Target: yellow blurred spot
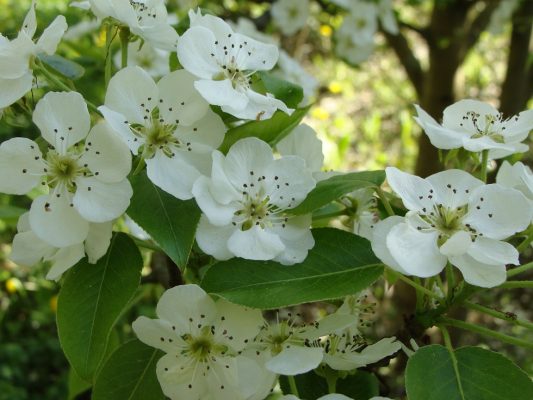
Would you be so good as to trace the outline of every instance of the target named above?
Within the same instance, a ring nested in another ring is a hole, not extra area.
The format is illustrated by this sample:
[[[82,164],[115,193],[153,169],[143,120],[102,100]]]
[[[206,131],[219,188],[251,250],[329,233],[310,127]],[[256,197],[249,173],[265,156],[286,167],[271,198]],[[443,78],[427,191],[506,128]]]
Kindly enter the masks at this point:
[[[5,284],[8,293],[13,294],[15,293],[22,288],[22,284],[19,279],[13,277],[8,279]]]
[[[317,107],[313,109],[312,109],[311,113],[312,117],[323,121],[329,119],[330,115],[328,111],[321,107]]]
[[[328,25],[321,25],[319,31],[322,36],[329,37],[332,35],[332,28]]]
[[[329,84],[328,88],[331,93],[336,94],[341,93],[343,89],[342,85],[339,82],[335,81],[334,81]]]
[[[57,310],[57,296],[54,295],[50,300],[50,306],[51,310],[55,313]]]

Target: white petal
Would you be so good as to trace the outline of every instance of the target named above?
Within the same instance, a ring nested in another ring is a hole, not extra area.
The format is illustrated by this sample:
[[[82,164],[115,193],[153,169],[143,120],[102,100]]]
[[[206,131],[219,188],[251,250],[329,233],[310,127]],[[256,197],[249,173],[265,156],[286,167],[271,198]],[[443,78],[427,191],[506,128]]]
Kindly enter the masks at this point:
[[[244,109],[248,105],[249,101],[248,97],[243,93],[233,88],[232,82],[228,79],[218,81],[210,80],[199,80],[194,82],[195,87],[201,95],[209,104],[223,106],[230,106],[235,109],[240,110]]]
[[[354,400],[342,394],[341,394],[332,393],[327,395],[319,397],[317,400]]]
[[[280,254],[285,248],[284,244],[277,235],[273,234],[258,226],[255,225],[246,231],[236,230],[230,237],[227,243],[229,250],[234,254],[239,257],[252,260],[269,260],[274,258]]]
[[[468,250],[468,254],[476,260],[482,263],[487,264],[499,265],[502,264],[510,264],[519,265],[519,254],[515,247],[506,242],[482,237],[477,237]]]
[[[122,114],[129,123],[144,124],[144,116],[151,112],[158,103],[159,99],[157,86],[151,77],[144,70],[136,66],[124,68],[115,74],[111,79],[108,86],[105,98],[105,106],[118,113]]]
[[[38,146],[34,141],[24,138],[14,138],[3,142],[0,146],[0,169],[2,172],[0,175],[0,192],[20,195],[28,193],[30,190],[39,184],[44,173],[45,165],[42,160],[42,156]]]
[[[238,118],[254,120],[263,120],[271,118],[274,113],[279,109],[290,116],[295,109],[288,108],[281,100],[275,98],[272,94],[268,93],[265,95],[258,93],[248,88],[245,93],[248,100],[246,107],[242,108],[234,103],[233,102],[222,105],[222,110]]]
[[[226,156],[224,166],[224,170],[227,177],[234,187],[239,189],[242,188],[244,183],[250,183],[251,180],[255,180],[270,170],[273,163],[273,159],[272,150],[268,144],[254,137],[250,137],[238,141],[231,147]]]
[[[101,257],[105,255],[110,244],[112,233],[113,221],[102,223],[91,223],[89,226],[89,232],[84,244],[89,263],[95,264]]]
[[[89,228],[89,224],[78,212],[71,204],[66,194],[63,192],[59,198],[52,195],[43,195],[34,200],[31,207],[29,216],[31,228],[38,237],[56,247],[65,247],[83,242],[87,236]]]
[[[4,79],[0,78],[0,108],[4,108],[9,106],[25,95],[32,88],[33,76],[31,72],[28,72],[19,78],[11,79]]]
[[[198,225],[196,233],[196,240],[201,250],[219,260],[226,260],[231,258],[235,255],[228,249],[227,243],[236,228],[231,225],[221,226],[212,225],[204,214],[203,214]]]
[[[528,135],[532,128],[533,124],[533,111],[532,109],[520,112],[517,116],[510,118],[507,122],[503,124],[505,127],[504,135],[507,141],[516,141],[514,140],[522,141]]]
[[[73,200],[74,207],[84,218],[91,222],[106,222],[119,217],[125,212],[129,205],[131,197],[133,193],[131,185],[127,179],[116,183],[104,183],[93,177],[85,178],[81,177],[76,180],[77,188]]]
[[[434,190],[430,183],[424,179],[417,176],[406,173],[394,167],[387,167],[386,172],[387,180],[392,189],[400,196],[405,206],[410,210],[421,210],[426,207],[426,208],[430,209],[434,203],[435,199],[433,195]]]
[[[220,204],[217,200],[217,196],[212,193],[209,179],[203,176],[202,175],[195,183],[192,190],[197,203],[211,224],[218,226],[224,226],[230,224],[234,216],[234,214],[238,209],[238,205],[231,204],[229,205]]]
[[[185,70],[177,70],[161,78],[157,84],[160,95],[160,102],[159,106],[160,114],[165,121],[172,123],[177,123],[186,125],[190,125],[204,116],[208,110],[209,104],[203,99],[195,88],[194,83],[196,79],[193,75]]]
[[[147,170],[147,175],[152,182],[160,188],[181,200],[187,200],[193,197],[192,191],[193,183],[202,175],[194,166],[189,164],[181,155],[181,151],[177,151],[173,157],[168,157],[158,150],[153,158],[146,160]]]
[[[210,79],[221,70],[212,54],[216,54],[216,47],[214,43],[217,39],[214,34],[210,30],[200,26],[194,26],[189,29],[178,39],[177,52],[180,63],[186,70],[199,77],[205,79]]]
[[[278,46],[271,44],[263,43],[243,35],[236,33],[233,38],[235,43],[243,44],[246,43],[236,57],[236,63],[241,70],[251,70],[253,71],[268,70],[272,69],[278,60],[279,54]]]
[[[196,331],[198,323],[209,324],[215,321],[217,313],[217,309],[215,303],[207,293],[197,285],[191,284],[174,287],[165,291],[158,302],[156,311],[159,318],[163,319],[169,322],[173,331],[180,335],[186,333],[190,333],[193,327]],[[172,326],[176,327],[173,330]]]
[[[166,354],[158,361],[156,369],[157,377],[164,394],[172,400],[191,399],[199,400],[208,397],[208,390],[207,379],[203,375],[205,367],[200,365],[198,370],[190,366],[190,357],[178,357],[174,354]]]
[[[159,319],[150,319],[141,315],[133,322],[132,327],[139,340],[148,345],[159,349],[169,353],[174,353],[173,356],[180,350],[177,344],[181,339],[173,329],[171,323],[167,321]]]
[[[126,145],[115,133],[107,123],[101,121],[90,130],[85,143],[85,151],[79,162],[81,164],[86,164],[91,172],[97,176],[100,181],[108,183],[119,182],[126,178],[131,169],[131,153]]]
[[[168,51],[174,51],[176,47],[179,37],[177,33],[173,27],[168,24],[164,23],[160,23],[150,26],[144,26],[141,31],[140,35],[155,48]]]
[[[388,235],[393,227],[397,225],[406,222],[404,218],[397,216],[391,216],[379,222],[375,225],[371,242],[372,249],[375,254],[382,262],[400,273],[407,274],[407,273],[393,257],[390,252],[386,244]]]
[[[130,128],[130,124],[126,117],[120,113],[113,111],[109,107],[105,106],[100,106],[98,109],[102,114],[109,125],[113,131],[129,148],[133,154],[137,154],[139,147],[145,142],[144,138],[135,136]]]
[[[468,99],[463,99],[447,107],[443,113],[443,126],[455,131],[469,133],[470,135],[478,133],[478,129],[473,123],[470,117],[463,119],[467,112],[473,112],[479,114],[478,123],[478,127],[483,130],[485,121],[485,115],[491,115],[496,117],[500,114],[495,108],[488,104],[480,101]],[[483,126],[479,126],[479,124],[483,124]]]
[[[73,266],[85,256],[83,243],[78,244],[58,249],[56,253],[51,257],[50,256],[47,260],[51,262],[52,264],[51,268],[47,274],[45,278],[52,280],[58,280],[64,272]]]
[[[394,259],[409,274],[420,277],[428,277],[436,275],[444,269],[447,261],[447,257],[441,254],[437,245],[437,241],[438,231],[424,233],[420,232],[406,224],[398,224],[391,228],[390,232],[387,237],[386,245]]]
[[[480,152],[487,149],[492,151],[495,150],[503,151],[504,153],[511,154],[514,152],[515,148],[514,144],[501,143],[494,140],[488,136],[482,136],[478,138],[468,138],[464,139],[463,143],[463,147],[467,150],[474,152]]]
[[[315,369],[321,362],[323,358],[323,352],[322,348],[314,347],[305,347],[294,346],[284,349],[277,355],[268,361],[267,361],[265,365],[267,369],[273,372],[284,375],[298,375]]]
[[[310,223],[311,215],[306,215],[298,219],[305,220],[303,219],[309,220],[306,228],[300,228],[304,235],[299,235],[298,237],[293,239],[288,237],[284,237],[278,233],[285,248],[283,252],[276,256],[273,260],[284,265],[291,265],[303,262],[308,255],[308,251],[314,247],[315,243],[313,236],[310,229],[311,225]],[[295,218],[291,218],[285,226],[289,228]]]
[[[212,156],[212,166],[210,190],[217,202],[226,205],[233,201],[242,199],[241,185],[237,184],[234,186],[228,177],[225,171],[225,156],[218,151],[213,151]]]
[[[236,358],[240,390],[243,397],[247,400],[263,400],[268,397],[277,380],[277,375],[265,369],[261,362],[242,355]]]
[[[59,14],[54,20],[44,31],[36,43],[39,50],[49,55],[51,55],[55,53],[58,45],[64,33],[68,27],[65,17]]]
[[[31,72],[29,67],[30,59],[34,54],[35,50],[35,46],[32,40],[24,33],[20,33],[16,39],[10,41],[2,36],[0,36],[0,77],[4,80],[8,81],[12,80],[14,81],[19,79],[29,73],[31,76]],[[23,93],[18,97],[22,97]]]
[[[360,353],[360,354],[364,359],[365,364],[360,366],[371,364],[376,362],[395,353],[401,349],[401,343],[397,341],[395,337],[387,337],[389,338],[384,338],[377,342],[364,348]]]
[[[247,343],[252,341],[258,334],[265,322],[263,318],[260,310],[241,306],[229,302],[223,299],[216,301],[217,314],[215,321],[215,337],[217,341],[226,345],[234,351],[239,351],[244,349]]]
[[[497,184],[485,185],[475,190],[469,203],[468,212],[463,221],[465,224],[468,223],[479,232],[489,238],[501,240],[527,228],[533,216],[533,210],[529,201],[522,193],[514,189],[505,187]]]
[[[33,116],[33,121],[39,128],[44,139],[53,146],[61,154],[65,154],[66,150],[86,137],[90,128],[90,116],[84,99],[78,92],[49,92],[37,103]]]
[[[433,174],[426,179],[434,189],[437,201],[451,208],[455,208],[467,204],[472,192],[478,187],[482,186],[483,182],[464,171],[456,169],[452,169]]]
[[[451,236],[440,248],[440,252],[444,255],[449,257],[454,256],[459,256],[464,254],[468,251],[472,244],[471,236],[469,232],[463,231],[458,231]]]
[[[418,105],[414,105],[418,115],[415,119],[418,124],[422,127],[433,145],[438,148],[443,149],[452,149],[461,147],[463,144],[463,138],[468,137],[466,133],[454,131],[454,130],[445,128],[441,126],[425,111]]]
[[[21,30],[23,32],[31,39],[34,35],[37,27],[36,12],[35,13],[36,5],[36,0],[32,0],[30,7],[27,14],[26,14]]]
[[[313,171],[319,171],[322,167],[324,156],[322,152],[322,141],[318,139],[317,134],[312,127],[306,124],[301,124],[294,129],[291,133],[276,144],[277,150],[283,155],[295,155],[304,159],[308,168]]]
[[[174,134],[180,141],[182,143],[190,143],[190,147],[194,153],[201,153],[210,152],[206,155],[209,160],[211,151],[219,147],[224,138],[224,135],[227,129],[221,118],[215,113],[209,109],[205,112],[203,117],[193,122],[189,126],[179,125]]]
[[[470,284],[482,287],[495,287],[506,281],[506,270],[505,265],[501,264],[502,265],[485,264],[478,261],[471,257],[469,254],[450,258],[450,262],[454,265],[461,271],[466,282],[470,283]]]
[[[32,266],[38,263],[42,259],[51,256],[56,250],[56,248],[38,238],[32,231],[18,232],[13,239],[11,255],[9,256],[12,261],[20,265],[27,266]]]

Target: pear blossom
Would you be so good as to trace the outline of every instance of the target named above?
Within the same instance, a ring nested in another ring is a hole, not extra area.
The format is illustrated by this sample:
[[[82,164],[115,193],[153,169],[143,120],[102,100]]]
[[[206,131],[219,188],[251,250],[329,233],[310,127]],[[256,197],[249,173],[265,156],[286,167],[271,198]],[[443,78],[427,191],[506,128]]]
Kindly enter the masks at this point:
[[[356,13],[363,8],[368,7],[373,7],[374,18],[378,18],[384,30],[387,32],[395,35],[399,32],[398,25],[392,7],[392,0],[330,0],[334,3],[346,9],[351,13]]]
[[[512,165],[507,161],[504,161],[498,171],[496,178],[496,183],[500,184],[500,185],[518,190],[526,196],[530,201],[532,209],[533,207],[533,172],[529,167],[521,162],[517,162]]]
[[[91,11],[100,19],[110,17],[129,28],[133,34],[138,36],[156,48],[164,50],[171,51],[175,48],[178,38],[178,34],[168,22],[168,13],[165,5],[164,0],[89,0]]]
[[[184,285],[171,288],[164,293],[158,302],[156,310],[158,319],[152,319],[142,316],[136,319],[132,326],[135,333],[141,341],[166,353],[157,363],[156,373],[164,394],[173,400],[189,399],[194,400],[212,399],[231,400],[245,400],[245,396],[239,391],[239,382],[242,378],[242,371],[252,372],[246,374],[247,384],[253,387],[260,378],[260,366],[253,360],[239,354],[258,333],[263,323],[263,319],[260,311],[238,306],[221,299],[215,302],[198,285]]]
[[[305,26],[309,13],[310,7],[309,0],[277,0],[272,6],[271,11],[272,19],[274,23],[281,31],[285,35],[289,36],[294,34]]]
[[[139,154],[146,162],[148,176],[152,182],[165,191],[180,199],[192,199],[191,189],[195,180],[203,174],[208,175],[211,167],[211,152],[222,143],[226,128],[221,118],[209,109],[209,105],[197,92],[194,87],[194,77],[185,70],[177,70],[163,77],[156,84],[146,71],[136,66],[123,68],[110,80],[105,99],[105,105],[98,108],[112,127],[128,145],[133,154]]]
[[[58,280],[64,272],[74,265],[87,254],[88,262],[94,264],[106,253],[109,246],[112,235],[112,221],[101,223],[90,223],[88,234],[84,242],[61,248],[55,247],[40,239],[31,229],[29,219],[29,213],[25,213],[19,219],[17,227],[18,233],[13,237],[12,251],[10,255],[10,259],[19,265],[32,266],[42,260],[50,262],[51,267],[45,278],[52,280]]]
[[[130,42],[128,45],[128,49],[127,66],[138,66],[145,70],[148,74],[154,78],[158,78],[170,73],[170,68],[169,64],[170,52],[165,50],[154,48],[148,43],[144,43],[141,47],[139,42]],[[113,60],[115,65],[119,70],[121,67],[121,53],[120,51],[115,54]]]
[[[287,211],[297,206],[316,185],[311,172],[306,166],[304,160],[296,156],[285,156],[275,160],[270,145],[254,137],[239,140],[230,149],[226,156],[218,151],[212,152],[213,162],[211,177],[201,176],[195,183],[192,191],[199,206],[203,212],[196,235],[196,240],[202,250],[220,260],[225,260],[235,256],[255,260],[272,260],[288,265],[303,261],[315,243],[310,230],[311,215],[291,216]]]
[[[252,90],[252,75],[258,71],[264,71],[272,69],[278,60],[278,47],[271,44],[265,44],[233,31],[229,25],[220,18],[209,15],[202,15],[191,10],[189,14],[191,26],[179,39],[177,49],[178,57],[181,64],[188,71],[200,79],[194,83],[195,87],[210,104],[221,106],[223,111],[242,119],[269,119],[275,111],[279,109],[288,114],[293,112],[285,104],[268,93],[264,95]]]
[[[374,189],[370,188],[363,188],[354,191],[341,199],[341,202],[345,204],[353,213],[350,217],[352,231],[356,234],[371,241],[374,227],[379,220],[379,215],[377,205],[377,201],[374,195]]]
[[[307,168],[311,170],[315,179],[318,180],[318,173],[322,169],[324,158],[322,147],[322,141],[318,138],[315,130],[310,126],[304,123],[299,125],[295,128],[286,136],[276,144],[276,148],[281,155],[293,155],[304,159]]]
[[[249,37],[263,43],[276,45],[279,44],[277,39],[273,36],[264,33],[258,30],[256,26],[252,20],[243,17],[239,17],[236,23],[228,20],[228,23],[232,29],[236,32]]]
[[[529,224],[533,215],[533,209],[528,199],[519,191],[496,184],[483,185],[483,182],[460,170],[449,170],[437,173],[425,179],[405,173],[395,168],[387,168],[386,172],[389,185],[402,199],[408,211],[405,217],[392,216],[378,223],[374,229],[372,247],[376,255],[385,263],[399,272],[422,277],[429,277],[440,273],[448,262],[460,269],[466,282],[483,287],[492,287],[503,283],[506,278],[506,264],[518,264],[518,252],[513,246],[503,240],[517,232],[524,230]]]
[[[336,55],[350,64],[357,65],[365,61],[370,57],[374,50],[374,43],[373,39],[364,42],[354,36],[352,29],[352,26],[355,22],[345,18],[340,28],[335,31],[334,38]]]
[[[524,111],[508,119],[503,119],[502,115],[495,108],[488,104],[476,100],[466,99],[457,102],[447,107],[443,113],[443,121],[441,125],[419,106],[415,105],[418,116],[414,118],[424,130],[435,147],[442,149],[453,149],[462,147],[469,151],[478,152],[489,149],[489,159],[496,159],[504,157],[512,154],[524,152],[529,150],[528,144],[522,143],[528,136],[530,131],[533,127],[533,110]]]
[[[29,139],[17,137],[3,142],[0,146],[0,166],[4,172],[0,176],[0,192],[11,194],[26,194],[35,187],[48,188],[50,192],[41,195],[33,201],[29,215],[30,228],[36,236],[53,246],[61,248],[81,243],[86,239],[89,232],[89,222],[101,223],[116,219],[127,209],[132,193],[131,185],[126,178],[131,168],[131,157],[126,147],[111,131],[108,125],[101,121],[90,130],[90,117],[85,101],[78,92],[49,92],[38,102],[33,115],[33,120],[41,132],[43,139],[49,144],[49,149],[44,158],[37,143]]]
[[[278,68],[272,74],[279,76],[283,79],[301,86],[303,90],[303,98],[299,105],[305,105],[309,104],[310,100],[315,94],[319,85],[318,80],[306,71],[296,60],[289,56],[287,52],[281,49],[277,66]]]
[[[10,41],[0,33],[0,109],[9,106],[25,95],[32,87],[33,77],[32,66],[32,61],[38,54],[43,53],[50,55],[54,54],[60,40],[67,28],[65,17],[60,15],[46,28],[38,40],[35,43],[32,39],[36,31],[37,23],[35,10],[37,1],[33,0],[31,4],[30,9],[24,20],[23,25],[16,38]]]
[[[377,17],[377,10],[374,5],[366,2],[358,2],[357,6],[353,8],[349,14],[344,19],[340,28],[350,33],[355,44],[363,45],[374,41],[374,35],[377,31],[378,26]]]

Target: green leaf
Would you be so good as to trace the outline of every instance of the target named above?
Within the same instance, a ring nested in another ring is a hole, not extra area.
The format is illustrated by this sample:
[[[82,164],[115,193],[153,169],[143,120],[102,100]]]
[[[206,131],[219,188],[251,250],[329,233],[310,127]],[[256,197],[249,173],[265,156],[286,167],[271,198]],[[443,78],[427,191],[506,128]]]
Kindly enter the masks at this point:
[[[379,171],[370,171],[356,172],[333,176],[325,180],[318,182],[315,188],[308,194],[307,198],[290,212],[296,215],[300,215],[309,213],[357,189],[380,186],[385,181],[385,171],[377,170]]]
[[[126,400],[163,400],[166,398],[163,394],[156,376],[156,365],[158,360],[164,353],[158,350],[148,346],[137,340],[133,340],[124,344],[114,352],[98,374],[93,391],[92,400],[101,400],[117,399]]]
[[[58,55],[39,54],[38,57],[41,61],[53,69],[53,70],[69,79],[74,80],[78,79],[85,74],[85,69],[79,64],[73,61],[64,58]]]
[[[197,225],[201,214],[200,210],[193,199],[185,201],[178,199],[157,187],[150,181],[144,171],[131,179],[134,192],[127,214],[152,237],[172,260],[182,269],[187,265],[188,258],[193,244]]]
[[[5,220],[15,220],[17,219],[23,214],[27,211],[26,209],[10,205],[0,205],[0,219]]]
[[[261,309],[270,309],[309,302],[340,298],[357,292],[372,284],[383,273],[383,268],[379,260],[375,257],[367,240],[347,232],[330,228],[313,229],[316,244],[302,263],[291,266],[286,266],[270,261],[253,261],[236,258],[231,260],[214,264],[207,272],[202,282],[202,287],[208,292],[219,295],[234,303]]]
[[[309,109],[309,107],[296,109],[290,116],[281,111],[277,111],[271,118],[258,121],[250,121],[239,126],[232,128],[227,131],[223,142],[218,149],[226,154],[229,149],[234,143],[243,138],[250,137],[256,137],[268,143],[272,146],[289,134],[301,121]]]
[[[406,387],[409,400],[518,400],[533,399],[533,384],[525,372],[502,355],[495,352],[477,347],[463,347],[451,352],[446,348],[440,345],[431,345],[420,348],[409,360],[406,371]]]
[[[379,395],[379,383],[376,377],[371,373],[363,371],[357,371],[352,375],[348,375],[344,378],[337,380],[336,393],[343,394],[355,400],[367,400],[372,397]],[[325,379],[318,375],[313,370],[307,373],[295,376],[295,379],[299,394],[302,399],[315,399],[329,393],[327,384]],[[280,385],[284,393],[290,393],[290,389],[286,376],[280,376]]]
[[[296,108],[303,99],[303,91],[302,87],[277,77],[267,72],[258,72],[259,82],[262,87],[267,93],[271,93],[278,99],[282,101],[290,108]]]
[[[113,325],[138,288],[143,264],[141,256],[136,246],[127,235],[119,233],[113,236],[108,253],[95,264],[89,264],[85,258],[74,266],[65,279],[58,298],[57,321],[59,337],[64,353],[72,366],[81,379],[91,382],[98,367],[105,355]]]
[[[87,382],[79,377],[74,369],[70,368],[68,376],[68,400],[74,400],[77,396],[86,391],[91,387],[91,383]]]

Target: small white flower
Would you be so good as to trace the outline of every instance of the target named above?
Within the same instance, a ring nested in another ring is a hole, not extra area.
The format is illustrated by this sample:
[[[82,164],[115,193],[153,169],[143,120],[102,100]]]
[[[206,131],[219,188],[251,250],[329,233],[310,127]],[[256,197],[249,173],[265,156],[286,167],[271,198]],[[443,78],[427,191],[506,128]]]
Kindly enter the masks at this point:
[[[434,146],[441,149],[451,149],[463,147],[467,150],[474,152],[479,152],[483,150],[489,150],[489,158],[494,159],[505,157],[512,154],[528,151],[529,147],[521,142],[525,140],[533,126],[533,110],[524,111],[517,115],[505,120],[495,108],[488,104],[479,101],[467,99],[459,101],[448,107],[444,110],[442,126],[438,124],[433,118],[417,105],[415,105],[418,116],[414,118],[422,127]]]
[[[271,147],[257,138],[245,138],[234,144],[226,156],[217,151],[213,152],[213,165],[210,179],[202,175],[194,184],[193,193],[197,202],[203,213],[198,228],[196,238],[199,245],[202,250],[220,260],[225,260],[235,256],[255,260],[273,260],[288,265],[303,261],[315,243],[310,230],[311,215],[291,216],[286,211],[297,206],[315,186],[315,181],[302,158],[294,156],[287,156],[274,160]]]
[[[500,185],[518,190],[526,196],[530,201],[532,209],[533,207],[533,173],[529,167],[521,162],[517,162],[512,165],[507,161],[504,161],[498,171],[496,178],[496,183],[500,184]]]
[[[351,35],[355,44],[363,45],[374,41],[374,35],[377,31],[378,26],[377,15],[377,9],[373,4],[362,2],[357,4],[351,11],[344,19],[342,24],[339,29],[344,30]]]
[[[305,26],[309,13],[309,0],[277,0],[272,6],[271,10],[272,20],[275,25],[280,29],[283,34],[289,36],[294,34]]]
[[[32,266],[42,260],[50,262],[51,266],[46,278],[52,280],[58,280],[64,272],[74,265],[87,254],[89,263],[95,264],[106,253],[109,246],[112,234],[113,221],[102,223],[90,223],[88,235],[84,242],[61,248],[54,247],[39,238],[31,229],[29,221],[29,213],[25,213],[19,219],[17,227],[18,232],[13,239],[12,250],[10,257],[11,260],[18,264],[26,266]]]
[[[133,330],[141,341],[167,353],[158,361],[156,370],[158,379],[165,395],[174,400],[188,399],[199,400],[209,398],[225,400],[245,400],[239,389],[240,371],[248,369],[254,372],[259,372],[260,368],[255,361],[239,354],[258,333],[263,323],[263,319],[260,311],[238,306],[223,300],[213,301],[198,285],[184,285],[168,289],[159,300],[156,311],[159,319],[151,319],[141,316],[133,324]],[[251,373],[246,375],[248,385],[254,387],[261,377]]]
[[[460,269],[466,282],[483,287],[492,287],[503,283],[506,278],[505,264],[518,264],[518,252],[513,246],[502,240],[527,227],[533,216],[533,209],[528,199],[519,191],[496,184],[485,185],[479,180],[460,170],[448,170],[433,175],[425,179],[405,173],[395,168],[387,168],[386,172],[389,185],[402,199],[408,211],[405,217],[390,217],[378,223],[374,229],[372,247],[377,256],[392,268],[402,273],[423,277],[433,276],[442,271],[448,261]]]
[[[0,145],[0,166],[3,172],[0,176],[0,192],[12,194],[25,194],[35,187],[50,188],[49,193],[37,197],[32,204],[29,216],[31,230],[44,241],[56,247],[64,247],[81,243],[86,239],[89,231],[89,222],[101,223],[116,219],[127,209],[132,193],[132,188],[126,177],[131,167],[131,157],[125,145],[113,134],[108,125],[101,121],[90,130],[90,117],[85,101],[78,92],[49,92],[38,102],[33,115],[33,121],[40,129],[42,136],[49,146],[48,152],[43,156],[36,142],[25,138],[13,138]]]
[[[179,60],[185,69],[199,78],[194,85],[203,97],[211,104],[221,106],[223,111],[243,119],[269,119],[278,108],[289,115],[293,110],[288,108],[282,101],[275,99],[271,94],[263,95],[256,92],[251,88],[251,77],[257,71],[264,71],[272,69],[278,60],[278,49],[275,45],[262,43],[241,34],[234,32],[228,24],[221,19],[210,15],[202,15],[191,10],[188,14],[192,25],[179,39],[177,51]]]
[[[341,201],[351,210],[353,210],[353,214],[349,216],[349,219],[352,223],[353,232],[358,235],[369,240],[372,240],[373,229],[379,220],[379,215],[377,205],[377,201],[374,195],[374,189],[370,188],[363,188],[355,191],[342,198]]]
[[[228,22],[232,29],[236,32],[254,39],[260,42],[277,45],[278,41],[275,37],[259,31],[253,21],[247,18],[239,17],[236,24],[230,21]]]
[[[99,18],[103,19],[107,17],[111,17],[128,27],[134,35],[138,35],[142,39],[150,43],[153,47],[164,50],[170,51],[174,50],[178,39],[178,35],[174,29],[168,22],[168,14],[163,0],[89,0],[92,12]]]
[[[138,67],[126,67],[113,76],[109,83],[104,105],[99,108],[109,123],[127,144],[134,154],[138,153],[146,160],[148,177],[160,188],[180,199],[192,199],[192,185],[201,174],[208,175],[211,167],[211,152],[222,143],[226,128],[221,118],[209,109],[209,105],[197,92],[194,87],[194,77],[185,70],[174,71],[159,80],[157,84],[144,70]]]
[[[335,52],[341,59],[345,60],[349,63],[355,65],[359,64],[365,61],[370,57],[374,50],[374,39],[364,42],[355,38],[353,32],[352,25],[355,23],[346,18],[345,18],[342,25],[334,34],[335,46]]]
[[[276,148],[282,156],[291,155],[297,156],[305,160],[306,167],[312,171],[315,179],[318,180],[317,175],[321,170],[323,165],[324,157],[322,149],[322,141],[318,138],[315,130],[310,126],[306,124],[300,124],[290,132],[290,134],[285,137],[276,144]]]
[[[279,56],[278,65],[277,63],[278,68],[274,71],[274,75],[280,76],[284,80],[294,83],[302,87],[303,91],[303,98],[299,105],[301,106],[309,104],[310,99],[315,95],[319,84],[318,80],[311,75],[294,59],[289,56],[285,51],[281,50]]]
[[[7,107],[15,102],[31,90],[33,79],[33,74],[31,68],[31,62],[38,54],[43,53],[50,55],[54,54],[63,34],[67,28],[65,17],[61,15],[55,18],[53,22],[46,28],[35,44],[32,39],[35,33],[37,27],[37,23],[35,11],[36,4],[35,0],[33,0],[29,11],[25,18],[23,25],[16,38],[11,41],[0,34],[0,108]]]
[[[140,47],[141,44],[137,42],[130,42],[128,45],[128,51],[127,66],[138,66],[145,70],[149,75],[155,78],[161,77],[170,73],[169,61],[170,53],[169,51],[154,48],[147,42]],[[114,57],[114,64],[119,70],[121,66],[121,51],[118,51]]]
[[[99,28],[101,24],[101,21],[97,19],[90,20],[83,20],[76,24],[69,27],[62,38],[69,41],[74,41],[78,40],[87,34],[96,32]]]
[[[357,13],[359,10],[367,8],[373,8],[374,18],[379,19],[385,31],[395,35],[399,32],[398,25],[392,7],[392,0],[330,0],[334,3],[346,9],[352,13]]]

